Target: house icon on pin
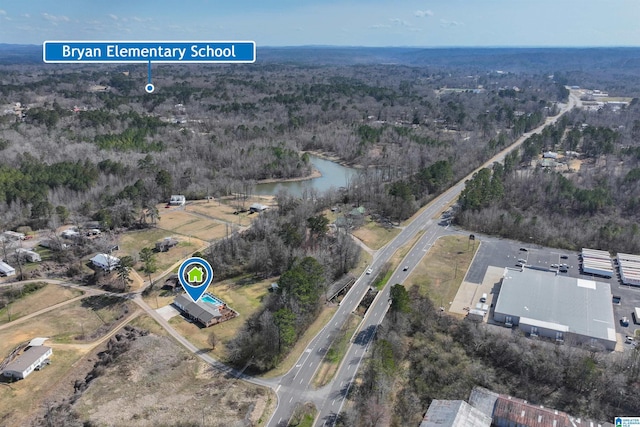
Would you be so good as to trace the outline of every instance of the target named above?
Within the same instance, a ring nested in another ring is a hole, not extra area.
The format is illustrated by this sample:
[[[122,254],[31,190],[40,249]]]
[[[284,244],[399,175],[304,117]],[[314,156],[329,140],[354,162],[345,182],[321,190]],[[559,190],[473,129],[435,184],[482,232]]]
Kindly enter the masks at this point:
[[[198,267],[194,267],[189,271],[187,275],[188,277],[188,281],[191,283],[199,283],[203,282],[203,274],[204,274],[202,269]]]

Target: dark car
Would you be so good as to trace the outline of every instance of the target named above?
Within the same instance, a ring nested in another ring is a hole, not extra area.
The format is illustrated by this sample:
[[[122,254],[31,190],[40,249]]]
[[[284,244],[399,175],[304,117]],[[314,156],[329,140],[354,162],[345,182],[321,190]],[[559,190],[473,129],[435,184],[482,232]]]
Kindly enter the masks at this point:
[[[404,266],[403,269],[403,271],[407,271],[409,267],[408,266]]]
[[[566,255],[561,255],[561,257],[559,258],[564,259],[568,259],[568,256]]]
[[[522,247],[518,250],[526,252],[529,250],[526,248]]]

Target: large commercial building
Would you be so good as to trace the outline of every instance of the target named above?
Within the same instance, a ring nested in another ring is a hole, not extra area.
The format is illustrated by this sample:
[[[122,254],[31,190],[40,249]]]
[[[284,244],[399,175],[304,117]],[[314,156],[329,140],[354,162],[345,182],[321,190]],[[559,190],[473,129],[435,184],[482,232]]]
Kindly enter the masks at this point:
[[[600,345],[609,350],[614,350],[616,343],[616,339],[611,289],[608,283],[568,277],[550,272],[527,269],[520,271],[506,269],[494,311],[494,320],[507,326],[517,326],[532,337],[541,336],[560,342],[566,341],[573,344]]]

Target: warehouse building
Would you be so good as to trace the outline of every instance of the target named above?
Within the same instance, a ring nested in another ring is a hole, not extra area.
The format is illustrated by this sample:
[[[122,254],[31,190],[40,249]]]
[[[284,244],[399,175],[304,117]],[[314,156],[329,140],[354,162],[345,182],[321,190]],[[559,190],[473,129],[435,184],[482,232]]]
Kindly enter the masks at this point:
[[[497,322],[509,327],[515,326],[532,337],[546,337],[559,342],[600,346],[608,350],[615,350],[616,339],[611,289],[610,284],[592,280],[578,279],[552,273],[529,269],[523,271],[505,270],[496,304],[493,319]]]
[[[581,252],[582,268],[582,272],[586,274],[590,274],[609,278],[613,277],[614,273],[610,254],[606,251],[597,250],[593,249],[583,248]]]
[[[621,281],[624,285],[640,286],[640,256],[636,255],[622,253],[618,253],[616,257],[619,269]]]
[[[440,427],[444,426],[451,427],[466,427],[470,426],[479,427],[491,427],[491,417],[483,413],[466,402],[461,400],[433,400],[430,405],[419,427]]]

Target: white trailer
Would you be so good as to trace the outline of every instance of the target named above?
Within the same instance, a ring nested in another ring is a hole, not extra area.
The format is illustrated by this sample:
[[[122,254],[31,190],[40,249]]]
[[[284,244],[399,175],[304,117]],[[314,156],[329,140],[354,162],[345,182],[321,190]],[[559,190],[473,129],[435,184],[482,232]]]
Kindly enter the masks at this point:
[[[8,264],[0,261],[0,275],[7,276],[7,277],[11,276],[15,276],[16,273],[15,268],[12,267]]]

